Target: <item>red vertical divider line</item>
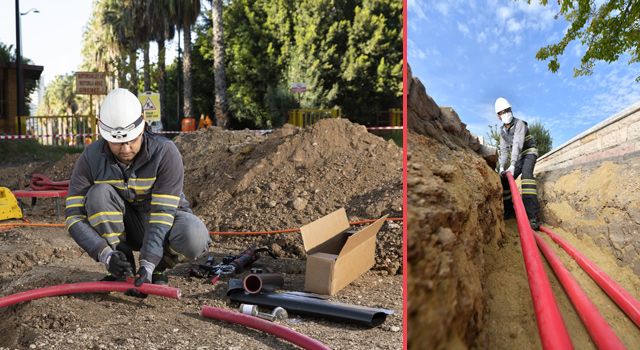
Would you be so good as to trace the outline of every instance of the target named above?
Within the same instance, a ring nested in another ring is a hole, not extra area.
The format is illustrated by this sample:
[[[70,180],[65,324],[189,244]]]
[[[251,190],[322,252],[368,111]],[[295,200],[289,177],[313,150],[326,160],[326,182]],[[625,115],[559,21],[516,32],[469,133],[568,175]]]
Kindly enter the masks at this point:
[[[594,342],[599,349],[625,349],[624,345],[593,303],[591,301],[575,279],[572,276],[555,253],[544,241],[538,234],[534,234],[536,242],[564,289]]]
[[[510,172],[506,172],[506,174],[511,192],[519,233],[521,246],[531,295],[533,302],[539,334],[542,343],[543,349],[573,349],[571,341],[554,296],[533,236],[533,231],[530,227],[524,206],[514,179]]]

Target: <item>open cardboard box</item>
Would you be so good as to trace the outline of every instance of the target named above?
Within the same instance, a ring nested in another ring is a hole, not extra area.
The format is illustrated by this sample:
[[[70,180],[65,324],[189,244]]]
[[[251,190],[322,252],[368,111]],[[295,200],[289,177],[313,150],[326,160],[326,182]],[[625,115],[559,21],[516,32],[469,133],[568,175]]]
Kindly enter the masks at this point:
[[[350,226],[345,209],[343,208],[301,227],[301,234],[307,255],[305,281],[305,291],[321,294],[335,295],[341,289],[370,269],[375,263],[376,236],[387,216],[383,217],[366,227],[358,231],[350,230]]]

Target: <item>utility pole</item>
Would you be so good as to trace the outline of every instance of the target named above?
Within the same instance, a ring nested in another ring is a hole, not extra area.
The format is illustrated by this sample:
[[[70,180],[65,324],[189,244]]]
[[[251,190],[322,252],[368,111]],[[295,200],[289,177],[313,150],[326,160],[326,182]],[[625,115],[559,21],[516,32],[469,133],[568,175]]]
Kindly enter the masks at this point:
[[[15,7],[16,29],[16,70],[17,92],[16,90],[17,98],[17,113],[18,135],[21,135],[21,117],[24,113],[23,107],[24,103],[24,86],[22,70],[21,36],[21,27],[20,22],[21,16],[19,8],[19,0],[15,0]]]

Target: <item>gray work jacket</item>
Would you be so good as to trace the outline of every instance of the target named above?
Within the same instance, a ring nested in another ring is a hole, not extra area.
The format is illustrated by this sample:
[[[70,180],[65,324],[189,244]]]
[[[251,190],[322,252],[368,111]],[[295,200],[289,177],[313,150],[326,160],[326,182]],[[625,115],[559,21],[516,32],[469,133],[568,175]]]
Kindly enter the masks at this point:
[[[107,142],[101,139],[87,146],[75,164],[71,177],[65,211],[67,230],[76,242],[93,258],[97,261],[102,250],[108,246],[107,241],[99,235],[89,222],[84,205],[86,192],[95,184],[107,184],[113,186],[117,193],[135,209],[149,213],[149,222],[143,241],[140,258],[157,265],[161,260],[163,253],[163,242],[167,233],[171,229],[177,209],[189,210],[189,205],[183,193],[184,166],[181,155],[173,142],[163,137],[145,131],[141,148],[131,164],[123,170],[108,147]]]
[[[516,162],[525,155],[530,154],[538,155],[535,140],[529,131],[528,124],[522,120],[513,117],[512,125],[508,130],[504,125],[501,127],[500,140],[500,148],[499,163],[500,167],[505,168],[509,152],[511,152],[511,165],[515,166]]]

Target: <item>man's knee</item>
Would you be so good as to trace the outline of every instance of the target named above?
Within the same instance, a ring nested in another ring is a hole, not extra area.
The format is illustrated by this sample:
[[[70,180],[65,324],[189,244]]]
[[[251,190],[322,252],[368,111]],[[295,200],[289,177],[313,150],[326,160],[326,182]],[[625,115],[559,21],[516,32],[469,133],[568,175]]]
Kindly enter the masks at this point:
[[[207,251],[210,240],[208,230],[203,222],[195,215],[183,212],[179,212],[175,221],[169,237],[170,248],[187,259],[194,260]]]
[[[105,184],[95,184],[90,188],[85,196],[85,207],[89,210],[93,208],[100,210],[108,203],[112,201],[112,198],[116,198],[113,196],[118,196],[117,192],[111,185]]]

